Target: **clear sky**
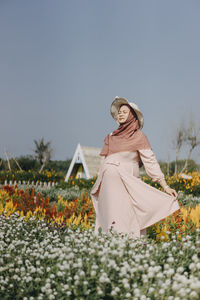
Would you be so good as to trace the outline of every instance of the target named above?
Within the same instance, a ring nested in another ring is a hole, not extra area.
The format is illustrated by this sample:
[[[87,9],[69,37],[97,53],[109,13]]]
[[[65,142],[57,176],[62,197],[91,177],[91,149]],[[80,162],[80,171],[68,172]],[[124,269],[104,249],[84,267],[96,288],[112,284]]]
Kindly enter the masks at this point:
[[[110,114],[110,105],[115,96],[124,97],[137,104],[143,113],[145,121],[143,130],[148,137],[157,158],[166,160],[169,152],[171,161],[176,156],[172,148],[171,141],[175,129],[181,118],[187,119],[191,112],[200,123],[200,0],[78,0],[0,0],[0,102],[1,106],[0,123],[0,157],[3,157],[5,148],[10,156],[33,154],[34,139],[38,140],[43,137],[45,141],[51,141],[54,150],[53,159],[64,159],[71,158],[78,143],[87,146],[102,147],[105,135],[118,127]],[[200,151],[193,157],[198,160]]]

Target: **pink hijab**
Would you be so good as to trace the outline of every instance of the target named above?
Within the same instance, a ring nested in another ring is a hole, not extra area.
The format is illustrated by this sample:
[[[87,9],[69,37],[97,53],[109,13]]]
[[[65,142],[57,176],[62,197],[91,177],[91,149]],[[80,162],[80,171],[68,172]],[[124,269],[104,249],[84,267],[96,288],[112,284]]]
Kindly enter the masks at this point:
[[[122,104],[119,108],[119,110],[122,105],[127,105],[130,109],[130,111],[127,119],[125,123],[120,124],[118,128],[110,134],[107,135],[104,140],[104,145],[101,151],[100,155],[103,156],[107,156],[113,153],[124,151],[135,151],[145,149],[151,149],[151,147],[148,140],[146,136],[139,128],[139,123],[136,115],[132,108],[127,104]]]

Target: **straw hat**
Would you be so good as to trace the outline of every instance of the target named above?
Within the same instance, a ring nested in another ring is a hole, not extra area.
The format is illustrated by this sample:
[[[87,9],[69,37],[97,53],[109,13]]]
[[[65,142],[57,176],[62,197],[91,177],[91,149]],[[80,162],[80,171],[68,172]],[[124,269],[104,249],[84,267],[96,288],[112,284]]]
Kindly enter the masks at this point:
[[[131,102],[130,102],[124,98],[119,98],[121,97],[116,96],[114,101],[112,103],[110,108],[110,112],[112,116],[117,122],[119,125],[119,122],[117,120],[118,110],[120,105],[123,104],[127,104],[132,107],[136,114],[139,122],[140,128],[141,130],[144,124],[144,117],[143,115],[136,104]]]

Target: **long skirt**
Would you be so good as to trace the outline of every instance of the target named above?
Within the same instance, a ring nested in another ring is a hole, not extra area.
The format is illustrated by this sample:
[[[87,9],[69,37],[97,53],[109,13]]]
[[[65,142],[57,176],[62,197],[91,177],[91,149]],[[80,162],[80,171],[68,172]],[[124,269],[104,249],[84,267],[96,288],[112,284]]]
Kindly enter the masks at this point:
[[[100,169],[98,177],[91,191],[91,196],[96,214],[95,233],[97,233],[100,226],[103,232],[107,232],[111,229],[121,233],[127,233],[134,237],[140,238],[142,235],[146,235],[146,228],[165,218],[180,208],[178,201],[173,197],[145,183],[141,179],[130,174],[130,165],[125,165],[119,161],[113,160],[109,158],[106,161]]]

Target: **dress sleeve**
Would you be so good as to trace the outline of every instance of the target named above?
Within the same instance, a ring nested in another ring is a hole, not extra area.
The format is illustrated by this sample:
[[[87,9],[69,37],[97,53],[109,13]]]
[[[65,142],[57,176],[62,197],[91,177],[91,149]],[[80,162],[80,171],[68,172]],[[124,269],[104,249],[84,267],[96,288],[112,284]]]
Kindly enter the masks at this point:
[[[146,173],[152,178],[152,181],[157,182],[158,182],[161,180],[165,179],[163,172],[162,172],[159,164],[152,150],[150,149],[145,149],[141,150],[138,150],[140,158],[141,158],[142,162],[144,165]]]

